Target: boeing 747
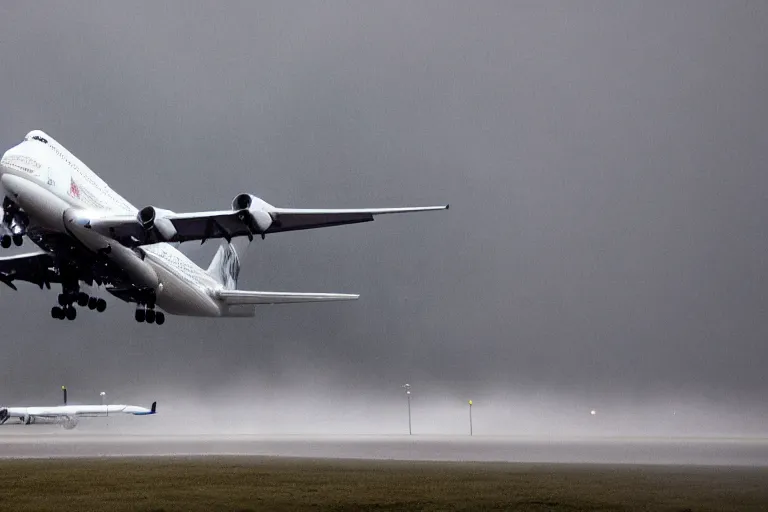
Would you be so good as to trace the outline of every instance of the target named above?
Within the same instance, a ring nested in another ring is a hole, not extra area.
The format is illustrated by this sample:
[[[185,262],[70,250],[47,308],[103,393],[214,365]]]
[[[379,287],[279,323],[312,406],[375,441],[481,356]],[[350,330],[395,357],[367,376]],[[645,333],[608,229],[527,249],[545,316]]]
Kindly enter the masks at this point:
[[[0,247],[21,246],[25,236],[37,246],[35,251],[0,258],[0,281],[16,290],[15,281],[25,281],[50,289],[52,284],[61,284],[58,302],[51,310],[52,318],[74,320],[77,314],[75,305],[102,312],[107,306],[105,299],[90,295],[81,289],[81,284],[101,286],[121,300],[136,304],[135,321],[159,324],[165,323],[165,314],[210,317],[254,317],[256,305],[269,304],[353,300],[359,295],[335,293],[296,293],[237,290],[241,251],[248,240],[277,233],[372,221],[375,215],[448,209],[448,205],[423,207],[348,209],[300,209],[276,207],[253,195],[242,193],[235,196],[228,210],[179,213],[151,206],[138,209],[115,192],[83,163],[48,134],[36,129],[28,133],[20,143],[6,152],[0,160],[0,199],[2,203],[2,220],[0,224]],[[205,241],[212,239],[223,240],[208,268],[203,270],[172,245],[188,241]]]

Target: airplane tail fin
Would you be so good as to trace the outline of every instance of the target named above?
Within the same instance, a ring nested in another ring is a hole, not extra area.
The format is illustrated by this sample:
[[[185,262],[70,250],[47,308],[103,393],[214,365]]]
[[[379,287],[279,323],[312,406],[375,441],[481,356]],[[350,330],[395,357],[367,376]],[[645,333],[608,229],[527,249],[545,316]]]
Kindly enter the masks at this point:
[[[237,289],[237,282],[240,270],[241,258],[244,254],[248,243],[247,239],[237,238],[228,243],[226,242],[222,243],[215,254],[207,270],[208,274],[221,283],[224,289],[233,290]]]
[[[156,412],[157,403],[156,401],[152,403],[151,408],[151,414],[155,414]]]

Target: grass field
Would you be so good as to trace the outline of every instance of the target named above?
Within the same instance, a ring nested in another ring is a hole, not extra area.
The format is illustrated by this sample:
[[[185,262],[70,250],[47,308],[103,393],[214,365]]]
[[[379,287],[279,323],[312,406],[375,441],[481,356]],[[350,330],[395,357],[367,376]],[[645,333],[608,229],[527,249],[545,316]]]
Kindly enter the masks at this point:
[[[15,510],[204,511],[291,510],[477,510],[572,511],[591,510],[727,511],[768,510],[768,469],[641,466],[545,465],[486,463],[445,463],[257,458],[253,457],[170,458],[5,460],[0,467],[0,484],[4,506]]]

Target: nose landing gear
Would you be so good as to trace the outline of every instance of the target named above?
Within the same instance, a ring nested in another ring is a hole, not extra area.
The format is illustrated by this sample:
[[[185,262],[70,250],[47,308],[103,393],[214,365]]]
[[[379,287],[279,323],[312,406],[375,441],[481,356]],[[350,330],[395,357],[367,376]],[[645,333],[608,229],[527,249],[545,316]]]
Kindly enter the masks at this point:
[[[0,237],[0,246],[3,248],[10,248],[11,244],[20,247],[23,243],[23,236],[26,232],[29,224],[29,217],[14,203],[7,197],[5,197],[2,206],[2,219],[0,229],[3,233]]]

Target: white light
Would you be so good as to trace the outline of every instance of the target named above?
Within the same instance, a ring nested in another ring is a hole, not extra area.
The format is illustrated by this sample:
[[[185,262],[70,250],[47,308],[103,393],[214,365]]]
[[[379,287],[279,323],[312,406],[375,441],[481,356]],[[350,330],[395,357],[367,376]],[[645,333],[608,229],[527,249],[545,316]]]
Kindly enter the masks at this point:
[[[591,410],[590,413],[592,415],[596,415],[596,411],[595,410]]]

